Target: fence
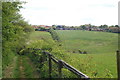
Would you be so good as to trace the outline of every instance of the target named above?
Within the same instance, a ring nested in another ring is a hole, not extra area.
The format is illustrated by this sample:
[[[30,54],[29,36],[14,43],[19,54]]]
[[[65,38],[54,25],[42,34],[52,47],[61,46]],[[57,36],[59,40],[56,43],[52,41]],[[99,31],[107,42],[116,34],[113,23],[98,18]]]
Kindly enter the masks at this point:
[[[50,54],[49,52],[43,51],[41,49],[28,48],[29,51],[30,49],[33,50],[38,50],[42,51],[42,53],[46,54],[47,55],[48,55],[49,71],[49,78],[51,78],[52,68],[52,61],[56,63],[57,64],[58,64],[59,79],[60,78],[62,78],[62,68],[66,68],[67,69],[73,73],[79,77],[77,78],[86,78],[87,80],[91,79],[89,77],[76,69],[67,63],[62,60],[57,59],[54,55]]]
[[[118,80],[120,80],[120,50],[119,50],[115,53],[117,53],[117,66],[118,76]]]

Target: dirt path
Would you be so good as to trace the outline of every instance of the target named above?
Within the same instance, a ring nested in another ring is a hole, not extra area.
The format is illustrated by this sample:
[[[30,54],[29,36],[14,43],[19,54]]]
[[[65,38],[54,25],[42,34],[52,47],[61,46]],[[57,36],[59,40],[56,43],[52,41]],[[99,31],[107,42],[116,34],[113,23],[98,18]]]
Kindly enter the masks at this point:
[[[25,56],[20,56],[19,59],[19,68],[20,74],[20,78],[39,78],[39,76],[36,69],[34,65],[31,61],[29,57]]]
[[[3,78],[39,78],[39,72],[38,74],[34,64],[32,63],[29,57],[25,56],[17,56],[15,57],[14,58],[11,64],[8,66],[6,66],[8,67],[4,70],[3,75],[4,73]]]
[[[3,73],[3,78],[13,78],[14,74],[14,70],[16,65],[16,61],[18,57],[16,57],[18,56],[14,57],[13,62],[7,66]]]
[[[23,60],[21,56],[19,59],[19,63],[20,67],[19,65],[20,74],[20,78],[25,78],[25,73],[24,69],[25,71],[23,64]]]

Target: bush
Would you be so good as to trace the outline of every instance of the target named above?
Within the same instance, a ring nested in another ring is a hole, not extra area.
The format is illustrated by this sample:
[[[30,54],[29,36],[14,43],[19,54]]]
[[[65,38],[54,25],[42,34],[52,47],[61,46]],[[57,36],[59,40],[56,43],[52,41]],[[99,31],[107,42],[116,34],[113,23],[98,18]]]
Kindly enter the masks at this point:
[[[49,32],[51,35],[54,41],[55,40],[59,42],[61,41],[60,38],[56,32],[52,29],[50,29]]]

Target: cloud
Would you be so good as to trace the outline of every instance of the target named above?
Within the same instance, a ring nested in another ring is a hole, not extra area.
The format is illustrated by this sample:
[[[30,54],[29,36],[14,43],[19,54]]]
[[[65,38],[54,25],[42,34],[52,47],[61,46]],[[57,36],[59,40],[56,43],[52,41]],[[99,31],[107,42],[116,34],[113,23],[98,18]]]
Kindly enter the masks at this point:
[[[41,24],[50,25],[57,24],[72,25],[90,24],[89,23],[96,25],[103,25],[101,24],[113,25],[117,24],[118,11],[117,10],[118,0],[33,0],[25,0],[29,2],[28,3],[24,5],[25,9],[23,9],[22,8],[21,13],[25,19],[29,21],[29,23],[34,24]]]

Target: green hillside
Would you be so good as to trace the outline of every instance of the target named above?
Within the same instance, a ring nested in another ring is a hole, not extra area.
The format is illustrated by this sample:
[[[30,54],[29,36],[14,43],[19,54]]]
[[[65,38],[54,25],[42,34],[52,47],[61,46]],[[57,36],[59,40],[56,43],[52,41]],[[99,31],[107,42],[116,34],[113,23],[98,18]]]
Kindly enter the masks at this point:
[[[118,35],[114,33],[101,32],[89,31],[72,30],[71,30],[56,30],[56,31],[60,37],[60,40],[61,38],[63,44],[63,48],[64,48],[68,51],[78,51],[80,49],[82,51],[87,51],[87,53],[97,53],[95,54],[102,53],[115,53],[115,52],[118,48]]]
[[[74,53],[66,52],[66,50],[64,50],[68,47],[63,48],[65,44],[61,46],[58,46],[56,42],[52,40],[52,39],[49,33],[47,32],[42,32],[38,31],[40,32],[35,32],[31,34],[31,40],[33,40],[29,46],[30,47],[41,48],[47,45],[46,49],[47,48],[50,47],[52,48],[52,52],[49,53],[51,53],[59,59],[63,60],[71,65],[80,71],[84,73],[90,77],[93,78],[116,78],[117,76],[116,60],[116,56],[115,52],[111,52],[108,54],[109,53],[99,54],[84,54]],[[88,33],[80,31],[71,31],[71,35],[69,36],[71,37],[67,36],[65,38],[64,34],[63,36],[61,35],[60,37],[62,40],[68,38],[69,38],[70,42],[74,44],[72,48],[71,49],[74,47],[75,49],[76,47],[75,42],[74,42],[78,34],[75,37],[75,34],[72,34],[72,32],[75,33],[81,33],[90,34],[90,33],[94,35],[95,35],[94,32],[86,32]],[[63,70],[63,74],[64,74],[68,77],[72,77],[72,78],[76,76],[72,74],[74,73],[70,73],[68,70],[64,69]],[[47,75],[43,74],[44,77],[47,77],[48,69],[48,63],[46,62],[42,69],[46,74]],[[57,31],[60,32],[63,34],[65,33],[68,34],[70,34],[66,32],[70,32],[68,31]],[[105,40],[103,39],[101,39],[101,41],[104,40],[102,41],[108,41],[106,37],[105,39],[105,35],[104,36]],[[90,37],[86,39],[88,39],[88,40],[92,39],[94,40],[95,38],[92,38]],[[54,75],[58,74],[55,71]],[[106,32],[109,36],[112,34],[107,33]],[[118,36],[115,34],[113,34],[113,36]],[[84,35],[83,37],[82,35],[81,37],[85,39]],[[53,69],[56,69],[57,67],[53,67]],[[94,47],[94,51],[98,51],[95,49]],[[44,42],[43,39],[43,35],[44,37]],[[81,39],[78,36],[79,40]],[[115,39],[115,37],[111,38],[114,39]],[[99,41],[99,40],[96,40],[96,42]],[[105,33],[101,33],[101,34],[105,34]],[[98,33],[96,36],[97,38],[97,35],[99,35]],[[69,46],[72,44],[68,44]],[[111,48],[110,46],[107,47]],[[74,35],[74,36],[70,36],[72,35]],[[115,46],[114,44],[113,48]],[[89,47],[90,49],[90,44]],[[55,77],[57,76],[52,76]],[[100,37],[98,38],[100,39]],[[111,42],[113,42],[112,40]],[[53,65],[55,66],[55,64]],[[63,44],[63,41],[62,42]]]

